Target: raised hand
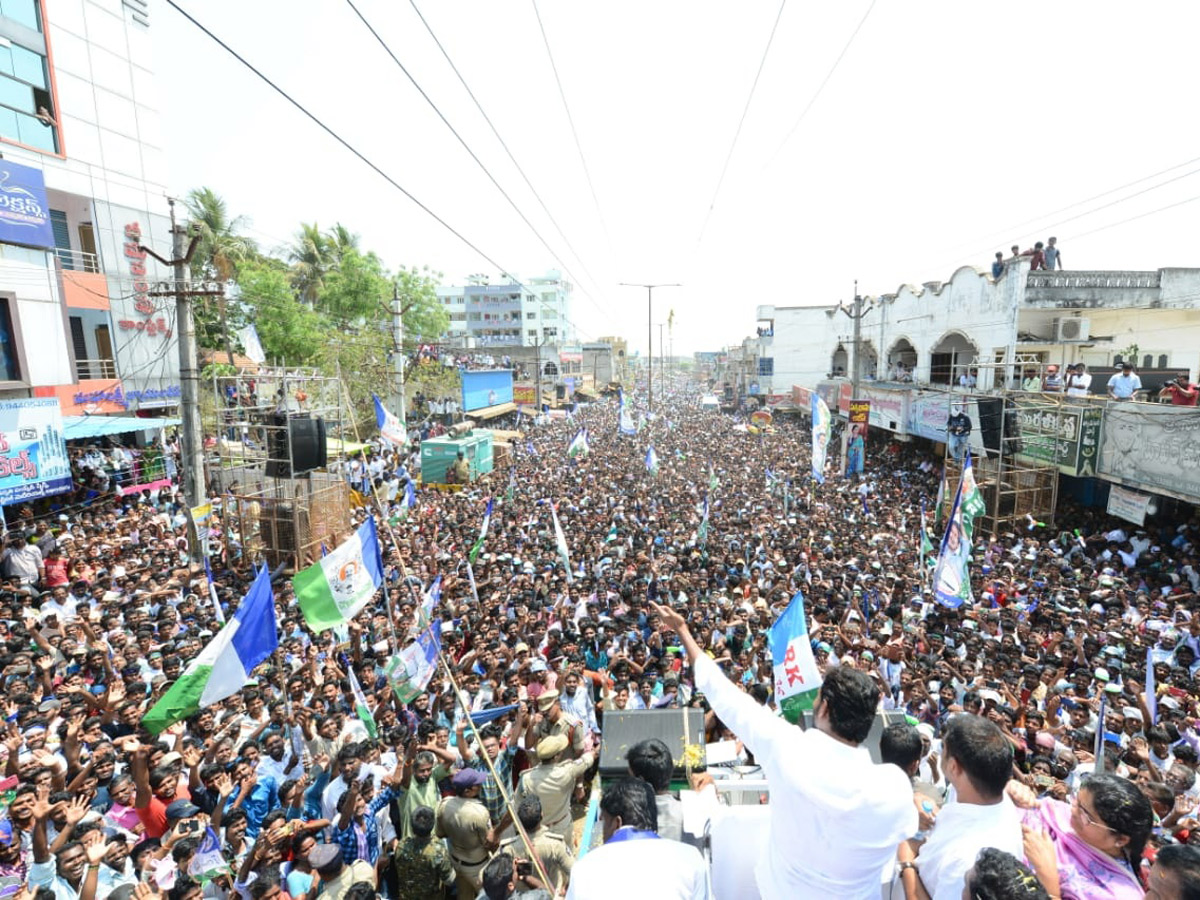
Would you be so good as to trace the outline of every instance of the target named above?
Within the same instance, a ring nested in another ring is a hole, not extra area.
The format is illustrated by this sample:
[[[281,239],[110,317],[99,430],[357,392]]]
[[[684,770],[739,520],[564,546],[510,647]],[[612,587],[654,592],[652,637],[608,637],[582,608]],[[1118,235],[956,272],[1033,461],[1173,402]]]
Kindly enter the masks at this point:
[[[76,796],[72,800],[68,801],[64,815],[68,825],[73,827],[79,823],[89,811],[90,805],[88,798],[81,796]]]

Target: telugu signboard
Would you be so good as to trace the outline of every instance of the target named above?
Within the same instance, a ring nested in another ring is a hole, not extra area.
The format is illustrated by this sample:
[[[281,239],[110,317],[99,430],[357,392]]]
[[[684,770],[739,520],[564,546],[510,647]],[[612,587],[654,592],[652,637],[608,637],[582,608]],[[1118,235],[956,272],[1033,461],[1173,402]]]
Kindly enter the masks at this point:
[[[59,402],[54,398],[0,400],[0,505],[7,505],[66,492],[72,489],[71,470],[66,448]]]
[[[0,242],[11,243],[43,248],[55,247],[55,242],[42,170],[18,164],[7,159],[0,159]]]
[[[1130,402],[1108,404],[1104,417],[1103,438],[1097,473],[1105,477],[1196,503],[1200,501],[1200,409]]]
[[[1014,403],[1020,436],[1020,449],[1016,457],[1029,461],[1052,463],[1064,474],[1075,476],[1095,476],[1103,409],[1093,405],[1071,405],[1049,408],[1042,401],[1017,399]]]

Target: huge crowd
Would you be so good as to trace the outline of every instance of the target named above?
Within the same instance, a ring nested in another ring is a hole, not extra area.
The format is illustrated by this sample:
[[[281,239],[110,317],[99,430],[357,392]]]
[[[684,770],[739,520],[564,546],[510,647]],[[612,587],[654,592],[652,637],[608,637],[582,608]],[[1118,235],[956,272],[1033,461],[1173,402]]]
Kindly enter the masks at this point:
[[[188,515],[178,494],[117,498],[103,493],[55,514],[11,509],[0,583],[4,731],[0,834],[0,895],[47,898],[352,898],[710,896],[709,874],[669,783],[680,762],[655,739],[629,750],[629,776],[604,784],[593,850],[578,845],[606,715],[619,710],[700,707],[707,741],[734,741],[733,762],[761,765],[770,783],[770,839],[744,849],[760,863],[738,896],[1061,898],[1196,898],[1200,889],[1200,789],[1197,785],[1200,519],[1156,520],[1139,529],[1064,501],[1052,525],[1031,521],[1010,532],[978,536],[971,572],[975,602],[953,610],[933,602],[920,546],[922,507],[933,510],[942,464],[929,447],[873,440],[862,479],[811,481],[808,423],[778,419],[771,434],[749,434],[682,385],[668,391],[634,436],[619,433],[615,401],[598,401],[513,443],[512,466],[454,493],[417,487],[415,509],[402,511],[405,480],[418,478],[418,455],[379,446],[376,460],[349,469],[367,503],[353,515],[378,517],[386,584],[346,632],[308,630],[286,576],[274,582],[280,645],[240,692],[153,736],[140,719],[220,630],[213,598],[230,618],[255,574],[215,497],[212,595],[202,566],[188,560]],[[825,683],[807,732],[776,715],[768,629],[799,591],[805,599],[810,642]],[[432,586],[440,578],[432,611],[445,662],[415,697],[396,691],[384,673],[389,658],[421,633]],[[894,712],[875,765],[862,745],[878,710]],[[472,567],[467,564],[489,496],[495,501],[488,534]],[[711,773],[691,772],[693,790],[716,806]],[[566,445],[586,426],[590,452],[568,458]],[[363,687],[370,722],[357,715],[350,672]],[[553,503],[565,538],[570,570],[556,540]],[[650,442],[660,460],[656,474],[645,465]]]

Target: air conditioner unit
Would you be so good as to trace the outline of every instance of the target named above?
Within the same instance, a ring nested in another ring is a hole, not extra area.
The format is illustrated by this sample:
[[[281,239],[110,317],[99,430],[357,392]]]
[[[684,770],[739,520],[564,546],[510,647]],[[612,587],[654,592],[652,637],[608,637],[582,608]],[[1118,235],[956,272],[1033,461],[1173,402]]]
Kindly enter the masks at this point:
[[[1054,319],[1054,339],[1056,343],[1088,341],[1090,334],[1090,319],[1078,317]]]

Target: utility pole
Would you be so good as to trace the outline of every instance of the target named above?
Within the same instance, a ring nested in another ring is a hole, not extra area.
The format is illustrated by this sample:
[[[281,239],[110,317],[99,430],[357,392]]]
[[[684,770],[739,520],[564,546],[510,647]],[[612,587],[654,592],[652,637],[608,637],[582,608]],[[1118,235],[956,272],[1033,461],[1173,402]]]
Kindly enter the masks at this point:
[[[852,313],[844,307],[839,307],[843,313],[853,321],[853,340],[851,368],[852,398],[858,399],[861,376],[861,322],[864,316],[870,312],[870,308],[863,309],[864,299],[858,292],[856,279],[854,285],[854,312]]]
[[[663,334],[664,323],[658,323],[660,338],[659,344],[660,350],[659,356],[660,360],[660,382],[662,390],[665,394],[666,383],[665,378],[665,346]]]
[[[647,370],[648,410],[653,413],[652,373],[653,367],[652,314],[652,292],[655,287],[683,287],[677,283],[668,284],[664,283],[655,284],[635,283],[619,283],[620,286],[643,287],[647,289],[648,312],[647,325],[648,347]]]
[[[199,381],[192,299],[197,296],[225,296],[222,284],[203,284],[198,288],[187,280],[186,271],[200,239],[196,234],[187,242],[187,229],[177,224],[174,199],[169,197],[172,241],[172,259],[165,259],[148,247],[139,244],[139,249],[173,270],[173,282],[159,283],[149,292],[149,296],[174,296],[176,301],[176,327],[178,344],[181,397],[182,441],[182,465],[185,498],[189,507],[201,506],[207,495],[199,404]],[[192,542],[190,553],[194,561],[200,559],[198,542]]]
[[[399,295],[398,284],[394,283],[391,313],[394,345],[392,357],[393,367],[393,396],[389,400],[407,436],[406,405],[404,377],[405,359],[403,349],[403,338],[402,309]]]

